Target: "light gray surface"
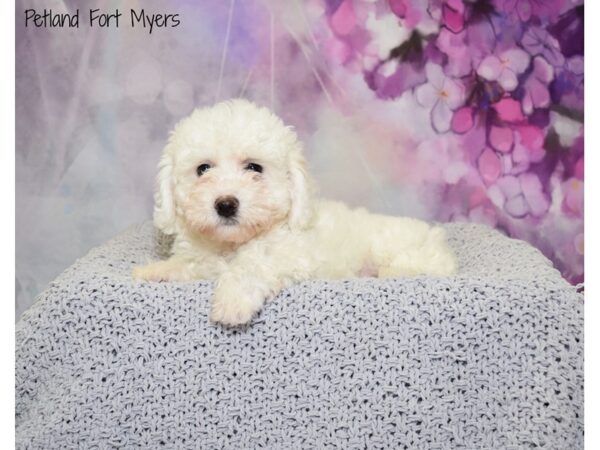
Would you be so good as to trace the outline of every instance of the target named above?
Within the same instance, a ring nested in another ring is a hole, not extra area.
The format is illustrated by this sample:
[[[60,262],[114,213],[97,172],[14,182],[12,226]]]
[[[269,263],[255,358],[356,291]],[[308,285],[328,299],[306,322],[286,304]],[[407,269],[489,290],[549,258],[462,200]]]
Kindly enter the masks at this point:
[[[211,284],[206,282],[156,284],[133,281],[129,275],[132,265],[156,257],[151,224],[134,228],[88,254],[59,277],[18,322],[16,338],[16,434],[18,448],[52,449],[89,448],[351,448],[438,449],[583,448],[583,300],[536,249],[478,225],[450,224],[448,230],[460,261],[460,274],[450,279],[421,278],[390,280],[314,281],[297,285],[281,293],[248,328],[233,330],[207,324]]]

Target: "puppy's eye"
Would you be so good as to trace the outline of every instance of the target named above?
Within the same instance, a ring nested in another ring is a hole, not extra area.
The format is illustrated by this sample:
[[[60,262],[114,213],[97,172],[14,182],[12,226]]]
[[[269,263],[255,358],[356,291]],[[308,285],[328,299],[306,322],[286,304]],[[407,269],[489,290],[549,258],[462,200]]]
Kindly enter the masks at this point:
[[[254,163],[250,163],[246,165],[245,170],[253,171],[255,172],[262,173],[263,171],[263,166],[259,164]]]
[[[208,164],[204,163],[204,164],[199,165],[196,170],[197,175],[200,176],[210,169],[212,165]]]

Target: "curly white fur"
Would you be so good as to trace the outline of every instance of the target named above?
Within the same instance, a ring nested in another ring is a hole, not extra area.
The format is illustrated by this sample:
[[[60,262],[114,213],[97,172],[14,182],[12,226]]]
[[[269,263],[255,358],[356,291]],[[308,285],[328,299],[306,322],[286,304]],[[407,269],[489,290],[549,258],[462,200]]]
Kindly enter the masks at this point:
[[[160,160],[154,215],[155,225],[165,233],[175,235],[171,258],[133,269],[133,277],[153,281],[209,279],[216,281],[211,317],[213,321],[228,325],[247,323],[261,308],[264,302],[292,283],[313,278],[346,278],[358,276],[396,277],[421,275],[446,276],[455,272],[455,258],[447,245],[443,229],[412,218],[397,218],[369,213],[363,209],[350,209],[342,203],[315,199],[300,144],[294,131],[268,110],[241,99],[220,103],[210,108],[198,109],[176,126]],[[233,217],[223,217],[217,213],[216,200],[226,197],[237,199],[239,206]],[[202,164],[205,170],[197,173]]]

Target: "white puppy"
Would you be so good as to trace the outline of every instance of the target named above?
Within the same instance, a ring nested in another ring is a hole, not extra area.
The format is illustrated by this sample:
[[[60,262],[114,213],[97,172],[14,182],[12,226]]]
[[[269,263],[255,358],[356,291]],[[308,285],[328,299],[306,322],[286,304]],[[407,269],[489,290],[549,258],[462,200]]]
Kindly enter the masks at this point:
[[[198,109],[176,126],[159,162],[158,189],[155,195],[154,224],[165,233],[175,235],[171,258],[133,269],[133,277],[153,281],[216,280],[211,316],[211,320],[227,325],[247,323],[261,308],[264,302],[292,283],[313,278],[346,278],[359,276],[397,277],[421,275],[446,276],[455,272],[455,258],[447,245],[443,229],[412,218],[396,218],[370,213],[363,209],[350,209],[342,203],[314,199],[312,185],[296,134],[272,113],[245,100],[238,99],[220,103],[210,108]]]

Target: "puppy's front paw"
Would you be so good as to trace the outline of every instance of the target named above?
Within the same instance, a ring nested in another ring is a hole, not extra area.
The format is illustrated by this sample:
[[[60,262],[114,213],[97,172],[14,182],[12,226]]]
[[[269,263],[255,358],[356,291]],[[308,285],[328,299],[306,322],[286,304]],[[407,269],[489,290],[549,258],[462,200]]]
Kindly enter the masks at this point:
[[[214,322],[229,326],[241,325],[249,322],[256,313],[260,310],[264,300],[258,289],[244,289],[245,285],[238,282],[221,279],[216,284],[214,297],[210,316],[210,320]]]

